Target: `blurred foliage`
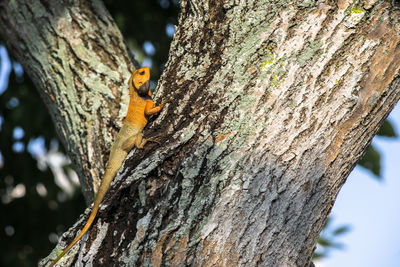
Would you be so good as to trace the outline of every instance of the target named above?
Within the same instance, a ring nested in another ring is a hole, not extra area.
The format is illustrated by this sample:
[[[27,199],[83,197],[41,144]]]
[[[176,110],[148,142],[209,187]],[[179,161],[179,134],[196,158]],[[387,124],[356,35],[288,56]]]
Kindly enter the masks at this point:
[[[376,178],[380,179],[381,177],[381,158],[379,152],[375,149],[373,145],[370,145],[367,149],[363,157],[359,160],[358,164],[368,170],[372,172]]]
[[[18,77],[13,71],[9,79],[9,85],[6,91],[0,95],[0,117],[3,122],[1,126],[0,145],[1,159],[0,178],[0,195],[1,199],[0,210],[1,217],[0,224],[0,250],[3,255],[0,259],[0,266],[36,266],[39,258],[47,255],[55,245],[49,242],[49,234],[54,233],[61,234],[73,223],[85,207],[83,197],[78,191],[67,202],[59,201],[66,198],[65,194],[54,183],[53,173],[47,167],[38,168],[38,162],[35,155],[32,151],[32,144],[39,138],[43,140],[44,147],[50,148],[50,144],[55,139],[56,133],[50,117],[33,85],[27,76]]]
[[[324,229],[321,234],[318,240],[316,250],[313,255],[313,261],[323,258],[328,256],[331,249],[343,249],[345,245],[337,241],[338,237],[350,231],[350,225],[343,225],[332,227],[332,218],[329,216],[324,226]]]
[[[54,175],[48,168],[39,168],[37,157],[32,151],[33,144],[40,144],[43,150],[50,151],[53,144],[58,142],[54,127],[48,112],[29,78],[25,75],[19,77],[14,70],[8,79],[9,83],[7,88],[4,92],[0,92],[0,201],[0,250],[2,254],[0,261],[0,266],[36,266],[39,259],[46,256],[54,247],[57,238],[56,234],[60,235],[70,227],[84,210],[86,206],[79,188],[70,196],[55,184]],[[115,1],[107,0],[105,4],[116,21],[126,40],[129,48],[139,63],[151,67],[153,81],[157,81],[167,59],[169,47],[177,20],[178,8],[177,1],[160,0],[144,1]],[[14,66],[18,66],[17,62],[13,62]],[[60,151],[64,152],[61,146]]]
[[[143,66],[149,66],[151,69],[151,77],[153,81],[157,81],[164,68],[168,55],[170,44],[174,30],[174,25],[177,25],[178,11],[178,0],[127,1],[123,0],[105,0],[104,2],[107,8],[114,18],[126,41],[129,48],[134,55],[136,60]]]
[[[12,71],[9,81],[9,87],[0,96],[0,195],[1,199],[0,208],[1,215],[0,226],[0,248],[3,255],[0,259],[0,266],[36,266],[39,259],[49,254],[55,243],[54,233],[61,234],[74,223],[85,207],[84,201],[79,189],[69,198],[62,189],[55,184],[53,174],[49,169],[39,168],[37,159],[28,148],[34,140],[43,139],[43,150],[49,151],[53,142],[57,139],[54,127],[47,111],[32,83],[27,76],[19,77]],[[178,0],[125,1],[121,0],[105,0],[105,5],[113,16],[125,39],[130,50],[140,64],[151,67],[152,80],[157,81],[164,68],[178,15]],[[343,247],[334,239],[349,230],[349,226],[340,226],[331,230],[328,219],[326,228],[318,241],[319,245],[314,258],[326,256],[330,249]],[[371,146],[360,162],[362,166],[370,170],[378,177],[380,176],[380,154]],[[382,136],[391,137],[398,136],[389,122],[385,122],[378,134]],[[21,185],[25,190],[24,195],[10,198]],[[45,195],[38,189],[42,186],[48,191]]]
[[[391,121],[385,120],[378,132],[377,134],[378,136],[394,138],[398,137],[398,135],[395,131],[394,128],[390,122]]]
[[[381,173],[381,158],[380,154],[375,148],[372,144],[367,148],[367,149],[363,157],[359,160],[358,164],[368,170],[373,174],[375,178],[380,179],[382,178]],[[391,121],[385,120],[377,134],[379,136],[390,138],[395,138],[399,135],[395,132],[394,128],[390,122]]]

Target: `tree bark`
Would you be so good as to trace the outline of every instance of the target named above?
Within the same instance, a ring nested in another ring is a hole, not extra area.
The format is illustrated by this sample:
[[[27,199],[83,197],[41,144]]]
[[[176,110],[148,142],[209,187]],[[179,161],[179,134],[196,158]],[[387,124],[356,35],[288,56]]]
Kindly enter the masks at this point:
[[[97,191],[113,139],[126,113],[129,100],[127,81],[134,67],[127,53],[121,34],[112,18],[100,1],[14,1],[0,0],[0,32],[13,56],[20,62],[36,86],[54,121],[59,137],[70,157],[80,178],[81,186],[88,204],[93,201],[93,191]]]
[[[349,1],[229,1],[191,1],[181,1],[181,14],[166,67],[158,86],[158,96],[168,102],[160,116],[147,127],[146,133],[152,135],[160,134],[161,145],[149,144],[141,151],[132,151],[106,197],[99,215],[81,249],[77,245],[61,263],[65,265],[75,263],[110,266],[308,266],[319,234],[341,187],[381,124],[400,97],[398,70],[400,65],[399,13],[386,1],[362,1],[359,5]],[[63,237],[56,249],[61,249],[71,241],[87,217],[89,210]],[[40,62],[33,60],[29,66],[37,79],[45,80],[36,69]],[[16,39],[14,46],[28,42]],[[109,105],[116,100],[100,99]],[[100,78],[91,74],[89,81]],[[125,79],[130,73],[119,73]],[[83,89],[94,90],[90,84]],[[128,57],[121,51],[121,59]],[[72,105],[64,108],[80,109]],[[105,73],[103,79],[111,79]],[[70,68],[80,63],[75,61]]]

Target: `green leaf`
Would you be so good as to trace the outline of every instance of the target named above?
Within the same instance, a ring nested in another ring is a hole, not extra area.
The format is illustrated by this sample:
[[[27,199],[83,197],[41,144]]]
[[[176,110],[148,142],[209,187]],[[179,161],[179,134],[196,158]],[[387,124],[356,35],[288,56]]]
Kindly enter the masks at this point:
[[[398,136],[393,127],[391,123],[387,120],[385,120],[378,132],[377,135],[387,137],[393,138]]]
[[[325,247],[331,247],[333,243],[327,239],[322,237],[321,236],[318,240],[318,244]]]
[[[374,148],[371,144],[367,149],[366,153],[364,155],[358,163],[360,165],[368,170],[369,170],[374,174],[376,178],[380,179],[381,177],[381,173],[380,156],[379,152],[376,150]]]
[[[314,261],[322,258],[326,258],[327,254],[325,253],[323,253],[315,252],[312,257],[313,262]]]
[[[325,238],[321,237],[318,240],[318,244],[324,247],[340,248],[344,246],[343,245],[338,243],[335,243]]]
[[[350,227],[348,225],[345,225],[341,226],[335,229],[332,234],[335,235],[340,235],[346,233],[350,230]]]

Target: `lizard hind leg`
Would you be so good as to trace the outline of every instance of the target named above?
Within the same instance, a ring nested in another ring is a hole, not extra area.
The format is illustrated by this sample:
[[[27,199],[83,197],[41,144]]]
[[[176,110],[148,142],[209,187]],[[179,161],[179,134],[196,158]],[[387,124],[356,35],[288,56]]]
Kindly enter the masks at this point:
[[[143,149],[144,145],[148,142],[148,139],[144,139],[143,136],[143,134],[141,133],[139,133],[136,138],[135,142],[135,146],[139,149]]]
[[[159,135],[154,136],[149,138],[143,138],[143,134],[141,133],[139,133],[136,138],[136,142],[135,144],[138,149],[143,149],[144,145],[148,142],[154,142],[160,145],[162,144],[159,141],[155,140]]]
[[[143,138],[143,135],[141,135],[139,139],[138,137],[136,140],[136,147],[140,149],[142,149],[147,142],[153,142],[158,144],[161,145],[161,143],[156,140],[155,140],[157,136],[148,138]]]
[[[138,137],[137,136],[133,136],[129,138],[122,143],[121,148],[123,150],[128,153],[129,153],[132,148],[136,145]]]
[[[132,127],[124,123],[117,137],[118,143],[119,144],[115,143],[115,146],[121,149],[127,153],[129,153],[137,143],[137,139],[140,138],[141,140],[141,134],[139,129],[135,128]]]
[[[137,135],[132,137],[128,139],[123,142],[121,148],[128,153],[135,145],[138,149],[143,149],[145,144],[148,142],[155,142],[159,144],[161,144],[157,141],[155,139],[154,141],[155,137],[147,138],[143,138],[143,134],[142,133],[138,133]]]

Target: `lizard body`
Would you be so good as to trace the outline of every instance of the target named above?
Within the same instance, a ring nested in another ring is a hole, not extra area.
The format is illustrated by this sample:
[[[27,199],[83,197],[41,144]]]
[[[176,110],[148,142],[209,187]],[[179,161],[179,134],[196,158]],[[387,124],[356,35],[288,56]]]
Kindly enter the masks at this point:
[[[141,150],[149,139],[144,139],[142,131],[147,123],[149,116],[160,112],[164,104],[154,107],[154,103],[152,99],[149,85],[150,71],[148,67],[144,67],[133,72],[129,80],[130,96],[130,101],[127,114],[123,124],[111,148],[109,159],[106,168],[100,187],[94,201],[93,208],[85,225],[79,234],[63,251],[57,258],[52,261],[49,267],[53,266],[79,241],[88,230],[96,217],[100,205],[113,180],[128,154],[134,146]]]

